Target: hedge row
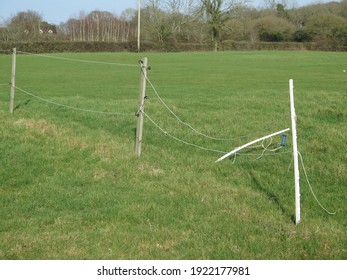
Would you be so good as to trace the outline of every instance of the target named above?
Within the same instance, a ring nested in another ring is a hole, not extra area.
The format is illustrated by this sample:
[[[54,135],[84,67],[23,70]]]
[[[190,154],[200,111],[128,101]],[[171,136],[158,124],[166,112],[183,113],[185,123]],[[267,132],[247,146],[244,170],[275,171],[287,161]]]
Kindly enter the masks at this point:
[[[14,42],[0,41],[0,49],[5,50],[9,50],[15,47],[20,51],[34,53],[49,53],[72,52],[137,52],[137,42],[131,42],[114,43],[110,42],[68,42],[64,41]],[[320,44],[314,43],[280,42],[253,42],[239,42],[228,40],[221,43],[219,49],[222,50],[318,50],[341,51],[347,51],[346,47],[328,46]],[[205,44],[184,44],[172,43],[165,45],[159,45],[147,42],[141,42],[141,51],[147,52],[156,51],[170,52],[193,51],[207,51],[212,50],[212,46]]]
[[[324,42],[320,43],[316,42],[302,42],[304,43],[296,42],[237,42],[228,40],[227,41],[223,41],[220,47],[220,50],[299,50],[322,51],[347,51],[347,46],[342,46],[337,44]]]
[[[0,44],[0,48],[4,50],[8,50],[14,48],[14,47],[21,51],[25,52],[36,53],[49,53],[72,52],[114,52],[133,51],[134,49],[133,44],[125,42],[125,43],[96,42],[72,42],[56,41],[52,41],[20,42],[5,42],[1,41]]]
[[[14,48],[23,52],[38,53],[52,53],[75,52],[137,52],[137,42],[124,42],[120,43],[104,42],[80,42],[52,41],[24,42],[0,41],[0,49],[5,50],[10,50]],[[154,51],[167,51],[171,52],[182,51],[196,51],[209,50],[208,46],[201,44],[183,44],[179,45],[175,44],[161,45],[145,42],[141,42],[141,51],[149,52]]]
[[[227,41],[223,41],[220,47],[221,50],[307,50],[307,45],[306,47],[303,43],[285,42],[237,42],[229,40]]]

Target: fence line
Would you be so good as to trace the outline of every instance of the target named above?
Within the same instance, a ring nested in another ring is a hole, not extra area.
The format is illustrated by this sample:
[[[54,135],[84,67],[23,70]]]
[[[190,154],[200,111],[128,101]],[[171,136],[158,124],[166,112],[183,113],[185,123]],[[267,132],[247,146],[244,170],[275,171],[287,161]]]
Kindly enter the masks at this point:
[[[17,86],[15,86],[16,89],[28,95],[41,101],[61,107],[73,110],[78,111],[89,113],[94,113],[106,115],[123,115],[132,116],[135,114],[133,113],[107,112],[103,111],[92,110],[79,108],[62,104],[57,102],[46,99],[34,94],[27,91]],[[151,123],[161,131],[165,135],[181,143],[203,150],[217,153],[221,154],[225,154],[227,152],[219,150],[208,148],[186,141],[174,136],[165,130],[157,123],[146,113],[142,110],[140,111],[149,119]],[[268,146],[264,147],[262,154],[246,153],[237,153],[237,155],[242,156],[257,156],[259,158],[265,156],[270,156],[281,155],[290,153],[291,152],[286,152],[269,154],[265,154],[266,151],[272,152],[278,149],[268,150]]]
[[[210,151],[218,153],[226,153],[223,151],[217,150],[203,147],[186,141],[178,138],[172,135],[162,128],[146,113],[143,110],[142,112],[152,123],[153,124],[162,132],[167,136],[174,139],[175,140],[184,144],[198,148],[206,151]]]
[[[16,89],[24,93],[41,101],[61,107],[73,110],[78,111],[89,113],[94,113],[106,115],[120,115],[133,116],[135,113],[129,113],[109,112],[93,110],[79,108],[62,104],[57,102],[46,99],[34,94],[27,91],[17,86],[15,86]],[[225,154],[227,152],[219,150],[208,148],[183,140],[171,134],[165,130],[157,123],[146,113],[142,109],[142,112],[150,121],[156,127],[165,135],[181,143],[203,150],[217,153],[221,154]],[[242,156],[255,156],[260,157],[267,156],[271,156],[287,154],[291,152],[286,152],[269,154],[265,154],[266,151],[276,151],[277,149],[272,150],[268,150],[268,145],[261,154],[247,153],[237,153],[237,155]]]
[[[110,65],[128,67],[139,67],[139,65],[135,64],[128,64],[112,62],[106,62],[90,60],[86,60],[70,58],[54,56],[50,55],[36,54],[28,52],[21,51],[17,51],[17,53],[20,53],[29,55],[36,56],[53,59],[69,61],[75,62],[88,63],[95,64]]]
[[[250,134],[233,138],[219,138],[210,136],[203,133],[199,131],[183,120],[171,110],[161,97],[153,84],[149,79],[147,75],[144,76],[152,88],[158,98],[166,109],[182,124],[188,127],[196,133],[206,138],[211,140],[222,141],[230,141],[238,139],[245,138],[258,133],[262,131],[269,129],[267,128],[263,129]],[[50,100],[41,97],[37,95],[27,91],[17,86],[14,86],[15,89],[19,90],[19,91],[39,100],[50,104],[72,110],[89,113],[93,113],[107,115],[122,115],[133,116],[135,113],[110,112],[86,109],[76,107],[63,104]],[[30,52],[17,51],[20,53],[36,56],[47,58],[63,60],[76,62],[89,63],[111,65],[131,67],[139,67],[139,65],[117,63],[96,61],[75,59],[47,55],[28,53]],[[146,113],[140,109],[140,110],[150,121],[154,125],[163,133],[173,139],[181,143],[198,148],[202,150],[209,151],[221,154],[225,154],[227,152],[219,150],[208,148],[191,143],[174,136],[165,130],[157,123]],[[279,149],[267,150],[271,143],[266,147],[263,146],[263,151],[261,154],[243,153],[237,153],[237,155],[244,156],[258,156],[258,158],[265,156],[271,156],[285,154],[289,154],[286,152],[269,154],[265,154],[265,152],[274,152]],[[0,84],[0,86],[8,85],[8,83],[4,84]],[[142,67],[140,71],[143,71]]]
[[[49,100],[36,95],[25,90],[16,86],[15,87],[16,89],[28,95],[44,102],[52,104],[57,106],[62,107],[73,110],[78,111],[89,113],[93,113],[107,115],[134,115],[134,113],[129,113],[111,112],[100,111],[94,110],[84,109],[66,105]]]
[[[146,78],[151,87],[160,101],[167,110],[183,125],[188,127],[189,128],[197,134],[211,140],[218,141],[231,141],[249,137],[258,133],[269,129],[270,127],[265,128],[261,130],[253,132],[253,133],[236,137],[230,138],[225,138],[213,137],[203,133],[196,129],[191,125],[188,123],[183,121],[178,115],[174,113],[164,101],[159,94],[157,90],[153,84],[146,75]]]
[[[146,112],[142,111],[142,112],[147,119],[165,135],[177,141],[186,145],[194,147],[202,150],[223,154],[227,153],[227,152],[219,150],[208,148],[191,143],[174,136],[168,132],[164,129],[149,116]],[[240,153],[236,153],[236,155],[243,156],[255,156],[259,157],[268,156],[274,156],[288,154],[292,152],[281,152],[270,154],[265,154],[265,152],[264,152],[260,154]],[[273,151],[271,150],[263,149],[266,151],[272,152]],[[272,150],[275,151],[276,151],[276,149]]]

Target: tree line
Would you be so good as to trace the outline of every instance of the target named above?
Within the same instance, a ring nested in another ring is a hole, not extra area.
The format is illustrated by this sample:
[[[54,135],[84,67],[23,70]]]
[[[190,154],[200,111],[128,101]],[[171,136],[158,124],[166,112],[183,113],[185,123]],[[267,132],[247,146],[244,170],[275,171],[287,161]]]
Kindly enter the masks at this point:
[[[321,45],[323,50],[347,49],[347,0],[322,4],[314,4],[297,8],[289,5],[287,0],[264,0],[263,8],[253,8],[247,0],[144,0],[141,9],[141,41],[159,45],[163,47],[178,44],[207,44],[217,51],[223,43],[242,42],[313,42]],[[137,31],[138,13],[136,9],[126,9],[119,17],[107,11],[80,12],[78,16],[58,25],[50,24],[43,20],[42,16],[34,11],[20,12],[5,22],[0,29],[0,41],[38,41],[42,40],[82,42],[135,42],[137,38]]]

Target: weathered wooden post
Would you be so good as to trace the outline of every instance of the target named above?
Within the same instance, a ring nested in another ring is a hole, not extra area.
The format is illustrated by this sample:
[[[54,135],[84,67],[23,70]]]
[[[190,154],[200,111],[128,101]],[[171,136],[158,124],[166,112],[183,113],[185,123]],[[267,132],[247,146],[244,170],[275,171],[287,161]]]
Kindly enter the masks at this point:
[[[16,68],[16,48],[13,48],[12,59],[12,66],[11,83],[10,100],[10,113],[12,114],[14,110],[14,102],[15,90],[15,86]]]
[[[146,83],[147,75],[148,61],[147,57],[145,57],[140,60],[141,71],[140,82],[139,109],[137,113],[137,122],[136,135],[135,152],[136,156],[140,157],[141,155],[141,148],[143,136],[143,132],[144,116],[143,111],[144,113],[144,107],[146,99]]]

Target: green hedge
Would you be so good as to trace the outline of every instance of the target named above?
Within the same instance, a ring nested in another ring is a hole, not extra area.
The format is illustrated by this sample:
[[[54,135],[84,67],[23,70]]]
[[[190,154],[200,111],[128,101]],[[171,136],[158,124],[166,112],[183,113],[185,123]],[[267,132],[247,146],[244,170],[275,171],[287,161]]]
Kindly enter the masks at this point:
[[[291,42],[243,42],[227,40],[228,41],[223,41],[220,47],[221,50],[307,50],[308,46],[303,43]]]
[[[0,41],[0,50],[11,50],[13,47],[20,51],[34,53],[49,53],[72,52],[137,52],[137,42],[131,41],[133,42],[114,43],[108,42],[80,42],[56,41],[21,42]],[[219,50],[270,50],[312,50],[347,51],[346,47],[334,45],[333,46],[311,42],[245,42],[226,40],[219,45]],[[207,44],[185,43],[178,43],[172,42],[166,45],[160,45],[149,42],[141,42],[141,51],[146,52],[156,51],[169,52],[196,51],[208,51],[212,50],[212,46]]]
[[[33,42],[8,42],[0,41],[0,49],[7,50],[14,48],[21,51],[25,52],[36,53],[49,53],[72,52],[133,52],[137,51],[137,43],[135,42],[111,43],[113,42],[73,42],[55,41],[51,41],[43,42],[45,41]],[[142,44],[141,47],[144,51],[148,51],[155,50],[155,46],[148,44]]]
[[[75,42],[53,41],[25,42],[21,42],[7,41],[9,42],[0,41],[0,49],[5,50],[9,50],[16,48],[20,51],[34,53],[51,53],[74,52],[137,52],[137,42],[132,41],[132,42],[115,43],[109,42]],[[156,51],[166,51],[170,52],[185,51],[196,51],[209,50],[208,46],[203,44],[174,44],[160,45],[147,42],[141,42],[141,51],[147,52]]]

